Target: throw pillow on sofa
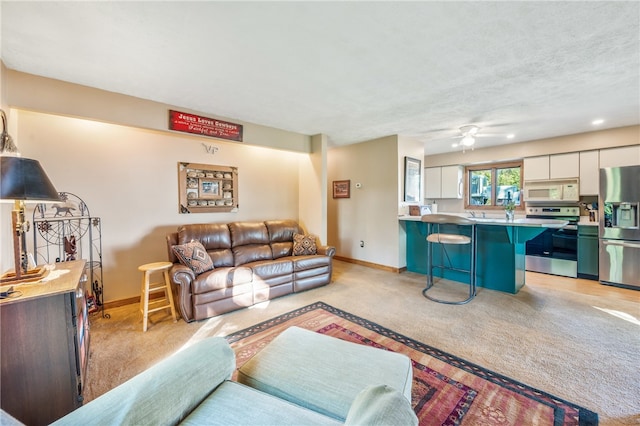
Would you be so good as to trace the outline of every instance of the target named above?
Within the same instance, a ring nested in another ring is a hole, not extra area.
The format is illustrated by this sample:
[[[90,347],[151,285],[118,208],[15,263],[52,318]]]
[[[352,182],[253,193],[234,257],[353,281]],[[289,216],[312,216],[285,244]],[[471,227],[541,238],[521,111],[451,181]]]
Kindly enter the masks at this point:
[[[192,241],[182,245],[175,245],[171,248],[181,263],[193,270],[196,275],[214,269],[213,261],[202,244],[198,241]]]
[[[293,237],[293,256],[310,255],[316,255],[317,253],[316,239],[315,235],[309,235],[299,234],[295,233]]]

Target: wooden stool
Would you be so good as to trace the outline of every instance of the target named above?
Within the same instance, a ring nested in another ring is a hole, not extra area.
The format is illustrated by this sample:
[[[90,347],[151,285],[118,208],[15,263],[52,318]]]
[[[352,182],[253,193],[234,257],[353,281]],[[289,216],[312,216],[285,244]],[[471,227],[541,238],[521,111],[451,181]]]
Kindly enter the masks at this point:
[[[170,284],[169,271],[173,264],[170,262],[156,262],[139,266],[139,270],[143,272],[140,305],[140,309],[143,315],[143,332],[147,332],[148,313],[170,308],[171,312],[175,323],[177,320],[177,316],[175,310],[172,292]],[[162,272],[164,276],[164,282],[150,283],[150,274],[158,272]],[[159,291],[163,291],[165,296],[161,299],[149,301],[149,297],[150,293]],[[148,308],[152,305],[152,309]]]

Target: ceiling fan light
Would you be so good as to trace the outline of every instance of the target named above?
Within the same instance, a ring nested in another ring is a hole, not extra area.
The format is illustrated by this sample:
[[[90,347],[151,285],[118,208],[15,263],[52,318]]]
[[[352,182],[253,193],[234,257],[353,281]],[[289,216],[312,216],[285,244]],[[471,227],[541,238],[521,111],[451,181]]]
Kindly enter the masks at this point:
[[[475,139],[474,137],[470,135],[466,135],[461,141],[461,144],[465,146],[470,146],[474,144],[475,143]]]

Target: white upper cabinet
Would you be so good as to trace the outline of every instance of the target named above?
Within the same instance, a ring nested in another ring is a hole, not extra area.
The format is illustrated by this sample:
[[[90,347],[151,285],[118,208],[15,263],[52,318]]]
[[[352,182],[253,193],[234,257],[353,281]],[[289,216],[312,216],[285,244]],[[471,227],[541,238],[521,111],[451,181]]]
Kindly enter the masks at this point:
[[[425,168],[424,178],[425,198],[429,199],[434,198],[441,198],[441,167],[435,167],[431,168]]]
[[[534,180],[549,179],[550,164],[548,154],[543,156],[533,157],[524,158],[523,164],[524,170],[524,180]]]
[[[462,186],[463,166],[449,166],[425,168],[425,180],[424,184],[425,190],[425,199],[453,198],[462,199]]]
[[[548,155],[525,158],[523,163],[524,169],[524,180],[537,180],[556,179],[575,178],[579,176],[579,153],[575,152],[573,153]]]
[[[620,167],[634,165],[640,165],[640,145],[634,145],[630,146],[606,149],[600,149],[599,164],[599,168],[614,167]]]
[[[579,152],[573,152],[573,153],[550,155],[549,158],[549,179],[554,179],[575,178],[579,176]]]
[[[580,172],[579,176],[580,182],[580,195],[598,195],[599,191],[599,153],[598,150],[579,152],[579,163]]]
[[[459,199],[462,198],[462,185],[463,167],[459,166],[447,166],[442,168],[441,181],[442,198],[455,198]]]

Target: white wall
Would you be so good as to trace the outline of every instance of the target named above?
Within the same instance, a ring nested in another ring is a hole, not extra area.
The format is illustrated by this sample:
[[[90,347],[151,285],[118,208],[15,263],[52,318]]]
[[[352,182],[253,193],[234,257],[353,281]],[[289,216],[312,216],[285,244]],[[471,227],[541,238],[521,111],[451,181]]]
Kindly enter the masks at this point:
[[[196,111],[88,87],[24,73],[13,70],[6,70],[7,89],[10,106],[34,111],[47,112],[54,114],[77,117],[153,130],[168,131],[169,109],[173,109],[220,119],[243,125],[243,139],[245,144],[264,146],[298,152],[310,153],[310,136],[216,115],[216,111]]]
[[[17,129],[13,136],[23,156],[39,160],[58,191],[73,193],[83,199],[89,207],[91,215],[102,218],[102,234],[104,273],[105,302],[139,296],[140,277],[137,267],[144,263],[167,259],[165,235],[176,230],[178,225],[188,223],[227,222],[239,220],[299,219],[299,173],[301,161],[308,161],[308,155],[230,142],[224,142],[185,135],[153,131],[92,121],[12,109],[12,114],[17,116]],[[238,213],[178,214],[177,161],[238,166],[240,207]],[[206,152],[203,142],[220,148],[213,156]],[[10,269],[13,264],[2,263],[2,270]],[[32,218],[33,210],[27,210],[27,217]],[[34,237],[30,232],[29,245]],[[3,251],[7,245],[3,240]]]
[[[306,157],[301,156],[300,164],[299,201],[299,220],[301,225],[309,232],[318,236],[322,244],[327,244],[327,173],[326,169],[327,159],[327,139],[326,135],[316,135],[311,138],[311,154]]]
[[[398,218],[399,187],[398,182],[398,144],[396,135],[370,141],[331,149],[328,152],[328,180],[330,184],[328,198],[328,242],[336,246],[337,256],[393,267],[399,267]],[[351,197],[336,199],[332,197],[331,183],[336,180],[351,180]],[[357,182],[362,185],[361,189],[356,188]],[[365,244],[363,248],[359,244],[361,239]]]
[[[418,203],[404,203],[404,161],[405,157],[409,157],[421,160],[421,167],[420,165],[421,175],[420,180],[421,186],[419,199],[422,201],[425,189],[423,184],[424,180],[424,168],[423,164],[424,147],[422,142],[416,140],[408,137],[398,136],[398,178],[399,214],[408,214],[408,204],[420,204]],[[398,258],[397,265],[400,267],[406,267],[406,231],[404,222],[398,221]]]

